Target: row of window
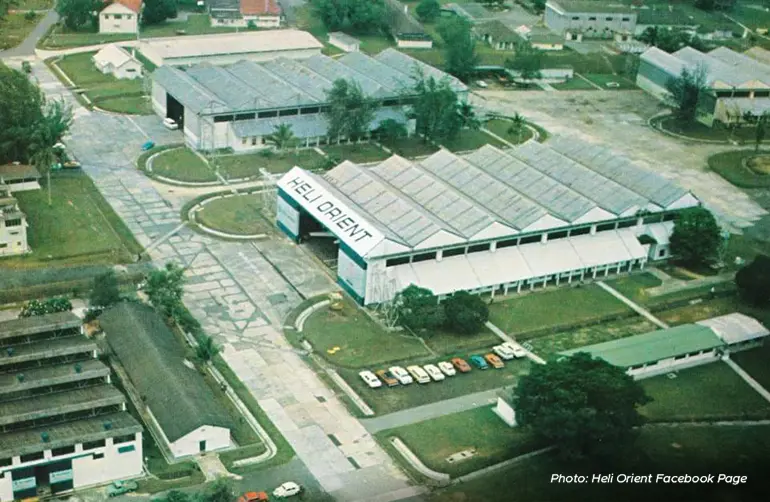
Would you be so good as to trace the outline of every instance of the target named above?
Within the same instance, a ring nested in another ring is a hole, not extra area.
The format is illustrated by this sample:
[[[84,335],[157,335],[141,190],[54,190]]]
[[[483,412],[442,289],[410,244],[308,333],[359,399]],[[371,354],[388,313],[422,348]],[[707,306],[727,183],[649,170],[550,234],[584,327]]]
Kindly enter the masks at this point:
[[[55,457],[73,454],[76,450],[74,445],[51,449],[52,456]],[[21,463],[31,462],[45,459],[44,451],[33,453],[19,456]],[[105,439],[88,442],[83,443],[83,451],[87,451],[105,447],[107,443]],[[113,445],[135,441],[135,434],[129,434],[122,436],[113,437]],[[119,453],[123,453],[135,450],[134,444],[122,447],[117,448]],[[11,465],[11,459],[0,459],[0,466],[4,466]],[[101,459],[104,455],[98,454]]]
[[[4,180],[6,179],[1,180],[4,184],[8,185],[26,183],[37,182],[37,178],[31,178],[22,178],[12,179]]]
[[[125,16],[125,19],[130,20],[133,18],[133,14],[104,14],[104,19],[110,19],[112,15],[112,19],[119,20],[123,19]]]
[[[8,247],[9,244],[7,243],[0,243],[0,249],[4,249]],[[16,246],[22,246],[22,242],[21,241],[17,241],[19,242],[16,242]]]
[[[588,21],[596,21],[598,17],[594,16],[590,16],[589,18],[588,16]],[[627,17],[622,17],[621,20],[623,22],[629,22],[631,18]],[[606,16],[605,21],[613,21],[616,19],[613,17],[607,17]],[[572,19],[576,21],[581,19],[580,16],[573,16]]]
[[[680,355],[674,357],[675,360],[680,360],[705,354],[713,351],[711,350],[703,350],[694,352]],[[657,366],[661,361],[654,361],[656,362],[645,363],[640,365],[630,366],[629,369],[632,370],[636,370],[651,367]]]
[[[17,218],[15,219],[11,219],[5,220],[5,227],[12,227],[19,226],[23,223],[22,222],[21,218]]]
[[[304,115],[309,115],[328,112],[331,108],[328,106],[310,106],[283,110],[277,110],[236,114],[231,114],[214,116],[214,122],[217,123],[250,120],[257,118],[271,118]],[[388,107],[397,106],[401,104],[408,104],[413,100],[407,99],[388,99],[381,102],[381,107]]]

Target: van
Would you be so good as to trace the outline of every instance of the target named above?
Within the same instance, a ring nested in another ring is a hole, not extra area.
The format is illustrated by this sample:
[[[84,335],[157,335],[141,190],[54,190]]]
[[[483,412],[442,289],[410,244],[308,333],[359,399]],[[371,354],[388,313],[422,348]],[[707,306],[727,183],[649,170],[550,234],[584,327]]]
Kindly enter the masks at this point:
[[[425,370],[419,366],[414,365],[406,368],[409,373],[414,379],[416,381],[421,384],[430,383],[431,379]]]

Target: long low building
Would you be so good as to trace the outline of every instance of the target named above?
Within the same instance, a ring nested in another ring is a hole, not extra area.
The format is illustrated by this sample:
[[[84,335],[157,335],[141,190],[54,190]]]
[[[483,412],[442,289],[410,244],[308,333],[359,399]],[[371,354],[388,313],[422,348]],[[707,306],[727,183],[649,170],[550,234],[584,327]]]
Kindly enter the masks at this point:
[[[743,121],[746,113],[759,117],[770,110],[770,65],[758,61],[722,46],[704,54],[689,46],[670,54],[652,46],[640,56],[640,63],[636,81],[637,86],[664,100],[670,94],[667,88],[668,82],[680,76],[684,68],[693,73],[701,69],[705,72],[706,86],[699,99],[696,119],[711,127],[716,122],[727,124]]]
[[[394,156],[374,166],[361,166],[348,161],[321,175],[295,167],[278,182],[277,225],[295,241],[304,242],[326,233],[339,241],[337,265],[338,283],[361,303],[368,304],[391,300],[397,292],[411,284],[432,289],[440,298],[459,290],[496,294],[589,279],[642,268],[647,261],[669,257],[668,241],[678,211],[699,205],[698,199],[686,190],[600,146],[557,137],[545,144],[532,142],[504,151],[488,145],[463,156],[442,150],[419,162]]]
[[[649,377],[716,361],[725,354],[760,346],[770,332],[755,319],[739,313],[734,313],[702,321],[655,331],[561,352],[562,356],[569,356],[579,352],[586,352],[611,364],[625,369],[628,374],[638,379]]]
[[[338,78],[355,82],[367,96],[381,104],[369,129],[374,130],[386,119],[398,120],[413,129],[405,108],[418,74],[447,80],[463,100],[469,89],[454,77],[393,49],[388,49],[373,57],[354,51],[336,59],[319,54],[300,60],[283,57],[259,62],[243,60],[226,66],[199,65],[186,68],[161,67],[153,73],[152,94],[153,109],[160,116],[174,119],[184,132],[186,142],[193,148],[207,150],[231,148],[237,152],[267,148],[265,137],[273,133],[276,126],[283,123],[291,125],[293,133],[306,147],[340,139],[327,137],[327,123],[323,112],[328,108],[327,92]]]

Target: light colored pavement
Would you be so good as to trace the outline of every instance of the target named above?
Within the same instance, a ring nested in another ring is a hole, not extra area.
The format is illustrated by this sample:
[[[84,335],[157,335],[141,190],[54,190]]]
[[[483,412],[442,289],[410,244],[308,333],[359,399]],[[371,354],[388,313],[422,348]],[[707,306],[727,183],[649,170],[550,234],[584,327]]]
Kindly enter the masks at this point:
[[[626,297],[610,286],[601,281],[596,281],[595,283],[604,290],[624,303],[639,314],[658,326],[663,329],[667,329],[669,326],[665,323],[650,313],[650,312]]]
[[[546,364],[546,361],[532,352],[526,347],[518,342],[512,337],[508,335],[495,325],[489,321],[484,324],[488,328],[504,342],[512,344],[518,346],[526,352],[528,358],[534,362],[540,364]]]
[[[750,386],[768,402],[770,402],[770,393],[758,382],[752,377],[736,363],[730,359],[728,355],[723,356],[722,360],[746,382]]]
[[[32,31],[19,46],[4,51],[0,51],[0,59],[23,57],[35,57],[35,46],[49,28],[59,20],[59,15],[53,10],[49,10]]]
[[[687,281],[678,279],[670,278],[659,286],[646,289],[646,293],[652,296],[656,296],[707,286],[713,284],[717,284],[732,280],[735,274],[729,273],[689,280]]]
[[[660,134],[648,127],[647,118],[664,109],[658,101],[641,91],[596,92],[592,91],[563,91],[552,93],[537,91],[477,91],[470,100],[480,108],[511,116],[517,112],[554,134],[574,136],[589,142],[603,144],[639,163],[643,166],[677,182],[694,193],[716,214],[722,224],[731,231],[739,231],[768,214],[748,194],[730,184],[716,174],[707,170],[706,159],[711,154],[736,148],[728,145],[707,145],[686,142]]]
[[[279,329],[286,314],[304,298],[337,288],[294,243],[278,237],[257,243],[216,242],[187,228],[182,229],[149,252],[157,266],[170,261],[186,265],[185,303],[207,332],[223,345],[223,357],[252,393],[272,421],[285,436],[313,477],[335,500],[346,501],[394,500],[416,496],[424,490],[411,486],[407,478],[332,392],[325,386],[286,341]],[[181,135],[176,131],[166,131],[156,117],[128,117],[89,111],[79,106],[72,96],[41,62],[34,62],[33,71],[48,98],[62,98],[72,105],[76,119],[66,142],[98,188],[142,244],[146,246],[167,234],[179,225],[179,207],[182,197],[167,201],[135,167],[141,145],[149,137],[158,144],[181,142]],[[330,435],[341,445],[336,446]]]
[[[498,393],[503,388],[496,388],[489,390],[475,393],[432,403],[372,418],[362,419],[361,422],[371,435],[381,431],[424,421],[443,416],[490,405],[496,402]],[[452,378],[464,378],[461,374]],[[443,385],[441,383],[432,385]]]

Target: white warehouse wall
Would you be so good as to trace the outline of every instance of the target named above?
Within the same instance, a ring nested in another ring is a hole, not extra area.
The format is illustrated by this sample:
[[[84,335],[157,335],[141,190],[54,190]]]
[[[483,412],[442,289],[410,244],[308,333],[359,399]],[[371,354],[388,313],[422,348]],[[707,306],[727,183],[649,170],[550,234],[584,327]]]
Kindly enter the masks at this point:
[[[206,451],[213,451],[231,447],[230,429],[213,426],[202,426],[174,442],[169,445],[171,451],[175,458],[199,454],[200,452],[199,442],[206,441]]]
[[[114,480],[129,478],[141,475],[143,471],[143,457],[141,433],[136,433],[137,440],[132,443],[130,442],[113,445],[112,440],[108,438],[106,448],[93,450],[94,453],[104,453],[104,458],[95,460],[91,455],[73,459],[72,465],[73,475],[73,483],[75,488],[108,482]],[[134,445],[134,451],[119,453],[117,449],[125,447]]]
[[[627,370],[627,373],[635,379],[642,379],[705,364],[717,361],[720,357],[714,348],[706,353],[680,359],[670,358],[659,361],[657,364],[648,366],[644,368],[633,370]]]
[[[13,496],[12,481],[10,472],[7,471],[0,475],[0,501],[4,502],[13,500]]]

